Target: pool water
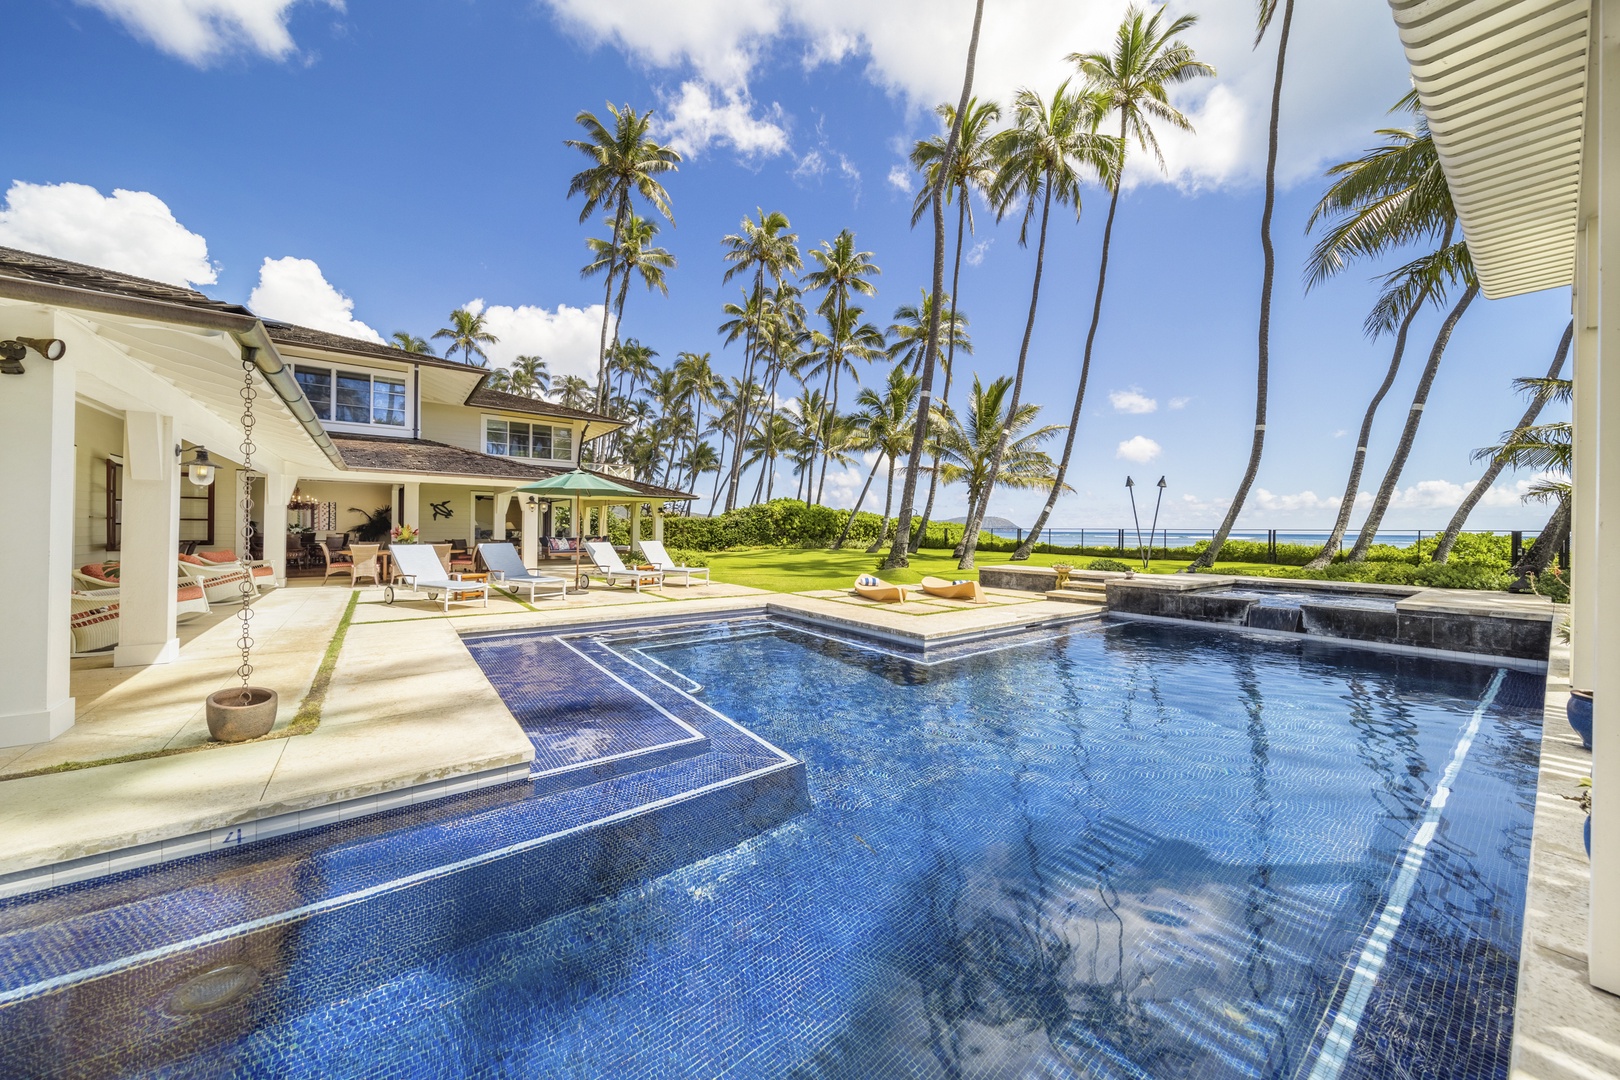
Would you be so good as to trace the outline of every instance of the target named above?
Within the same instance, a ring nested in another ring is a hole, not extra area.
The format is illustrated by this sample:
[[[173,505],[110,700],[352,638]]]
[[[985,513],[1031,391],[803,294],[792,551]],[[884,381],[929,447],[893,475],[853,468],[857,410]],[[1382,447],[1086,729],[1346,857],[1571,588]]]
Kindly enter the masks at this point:
[[[662,680],[660,694],[698,701],[804,761],[810,805],[786,821],[679,866],[535,919],[523,897],[569,887],[572,864],[558,859],[495,887],[471,870],[446,875],[433,902],[361,898],[283,926],[234,1022],[101,1061],[96,1069],[73,1068],[71,1020],[96,999],[93,982],[57,1006],[33,1000],[25,1033],[0,1005],[0,1034],[58,1047],[59,1075],[631,1077],[1506,1077],[1540,732],[1541,677],[1518,671],[1363,651],[1315,640],[1282,642],[1190,626],[1116,623],[917,658],[779,623],[593,635],[592,645]],[[522,800],[388,834],[394,847],[421,846],[449,831],[526,829]],[[508,638],[473,648],[503,694],[525,643]],[[238,853],[234,878],[261,887],[268,850]],[[645,844],[675,843],[701,823],[675,820],[645,834]],[[432,938],[426,925],[449,912],[476,928]],[[233,993],[229,972],[195,993]]]

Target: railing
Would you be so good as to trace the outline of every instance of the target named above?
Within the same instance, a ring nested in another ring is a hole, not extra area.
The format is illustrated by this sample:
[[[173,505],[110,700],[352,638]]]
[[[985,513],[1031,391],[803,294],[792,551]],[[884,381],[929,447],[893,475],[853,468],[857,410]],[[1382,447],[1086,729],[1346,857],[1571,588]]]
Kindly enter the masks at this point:
[[[1160,528],[1150,534],[1131,528],[1045,528],[1036,544],[1036,548],[1067,553],[1093,553],[1140,557],[1145,550],[1151,557],[1168,557],[1170,551],[1213,539],[1216,530],[1195,530]],[[1295,544],[1319,547],[1332,535],[1329,530],[1233,530],[1227,540],[1264,543],[1268,550],[1266,561],[1276,562],[1279,545]],[[1444,530],[1380,530],[1375,537],[1374,543],[1400,548],[1414,547]],[[1462,535],[1504,535],[1509,537],[1512,561],[1517,564],[1525,545],[1537,538],[1538,530],[1463,529]],[[980,533],[1019,544],[1024,542],[1027,532],[1019,526],[1011,529],[984,527]],[[1347,550],[1355,543],[1357,531],[1351,529],[1339,544],[1340,552]]]

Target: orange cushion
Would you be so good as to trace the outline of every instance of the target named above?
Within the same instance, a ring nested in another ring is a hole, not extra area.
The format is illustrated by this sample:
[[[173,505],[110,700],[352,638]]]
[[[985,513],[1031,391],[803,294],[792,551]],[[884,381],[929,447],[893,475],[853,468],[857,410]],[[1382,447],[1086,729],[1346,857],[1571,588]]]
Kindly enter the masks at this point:
[[[206,596],[202,585],[193,581],[179,584],[177,588],[177,601],[195,600]]]
[[[211,565],[208,561],[194,555],[180,554],[178,557],[179,561],[194,565],[199,565],[204,566]]]
[[[97,563],[84,565],[80,571],[84,575],[96,579],[115,583],[119,581],[119,564],[101,564]]]
[[[199,561],[205,561],[213,563],[226,563],[236,561],[237,557],[234,551],[206,551],[198,553]]]

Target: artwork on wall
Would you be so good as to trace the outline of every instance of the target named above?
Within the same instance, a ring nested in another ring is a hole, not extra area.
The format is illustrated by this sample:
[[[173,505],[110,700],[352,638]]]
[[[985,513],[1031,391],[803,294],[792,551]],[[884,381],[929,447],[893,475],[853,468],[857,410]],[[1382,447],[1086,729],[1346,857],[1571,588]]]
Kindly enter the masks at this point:
[[[430,502],[429,504],[432,510],[432,520],[447,519],[453,518],[454,513],[449,504],[449,499],[441,502]]]

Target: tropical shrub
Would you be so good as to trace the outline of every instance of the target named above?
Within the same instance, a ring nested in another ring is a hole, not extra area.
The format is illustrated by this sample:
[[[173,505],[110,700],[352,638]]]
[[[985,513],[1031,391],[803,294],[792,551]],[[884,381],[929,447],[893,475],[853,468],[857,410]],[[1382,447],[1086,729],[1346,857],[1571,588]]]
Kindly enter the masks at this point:
[[[1113,559],[1103,558],[1098,558],[1087,564],[1086,569],[1096,571],[1125,572],[1132,570],[1131,566]]]

